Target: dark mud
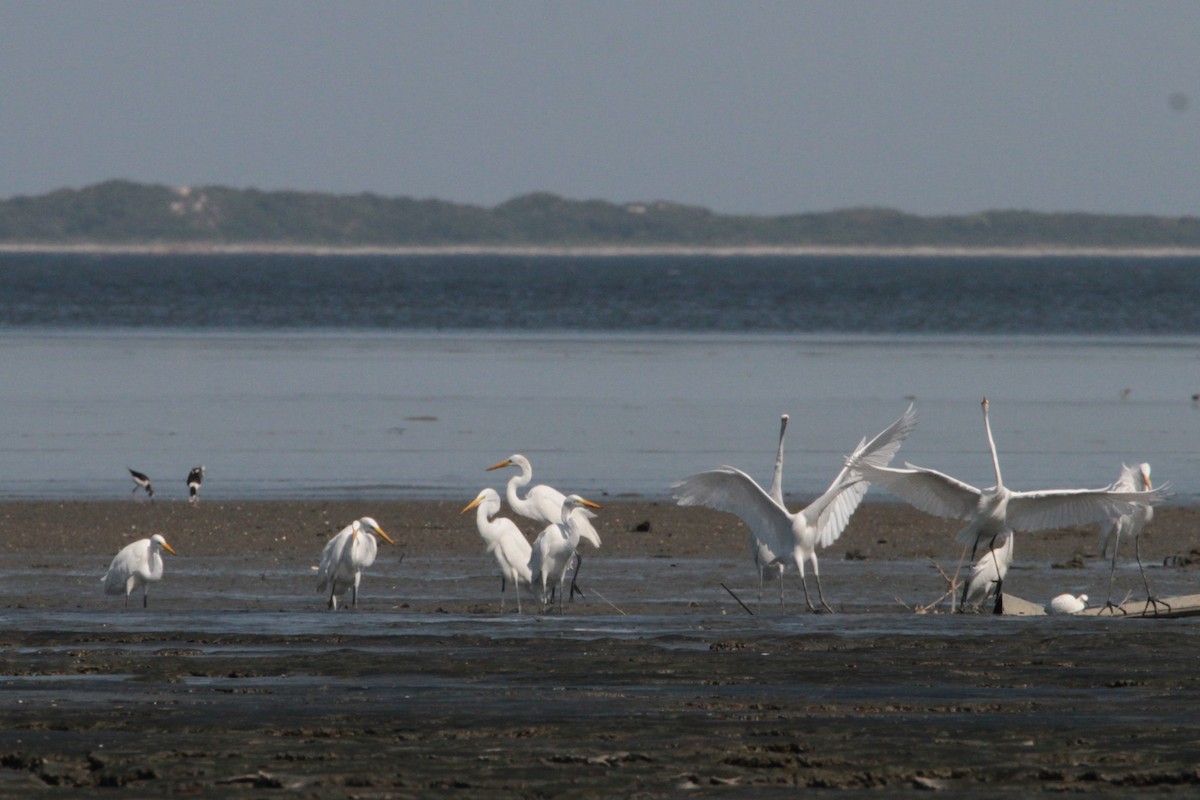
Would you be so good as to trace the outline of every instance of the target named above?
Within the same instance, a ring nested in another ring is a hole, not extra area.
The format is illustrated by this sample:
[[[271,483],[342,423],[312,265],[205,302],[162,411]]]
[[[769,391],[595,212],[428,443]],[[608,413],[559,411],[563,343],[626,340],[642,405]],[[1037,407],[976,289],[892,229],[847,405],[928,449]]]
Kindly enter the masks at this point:
[[[1200,676],[1195,669],[1200,627],[1186,622],[1040,621],[1009,625],[957,617],[897,635],[831,631],[789,632],[749,622],[642,638],[604,634],[616,621],[599,617],[586,635],[549,620],[540,635],[522,631],[506,638],[467,633],[274,635],[175,633],[166,628],[151,633],[71,632],[31,629],[2,635],[1,687],[6,724],[0,739],[0,791],[13,796],[58,787],[121,787],[134,796],[232,797],[278,788],[300,797],[486,796],[491,797],[700,796],[784,796],[798,787],[871,790],[874,797],[940,788],[955,796],[1083,790],[1127,797],[1134,790],[1200,792]]]

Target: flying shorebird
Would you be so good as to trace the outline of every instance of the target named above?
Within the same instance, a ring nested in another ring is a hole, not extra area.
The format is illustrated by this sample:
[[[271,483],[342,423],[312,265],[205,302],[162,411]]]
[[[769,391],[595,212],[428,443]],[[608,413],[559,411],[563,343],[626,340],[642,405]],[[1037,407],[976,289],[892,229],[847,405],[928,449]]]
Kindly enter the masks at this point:
[[[105,593],[111,595],[125,594],[125,606],[128,606],[130,594],[140,586],[143,590],[143,608],[148,604],[148,583],[159,581],[163,574],[163,562],[161,550],[177,554],[161,534],[155,534],[151,537],[138,540],[122,548],[114,558],[106,574],[102,579]]]
[[[477,528],[487,547],[487,551],[493,555],[500,570],[501,580],[501,614],[504,610],[504,595],[508,581],[512,581],[517,597],[518,614],[521,614],[521,585],[531,586],[530,560],[532,549],[528,541],[517,526],[510,519],[497,516],[501,507],[501,499],[497,492],[490,487],[482,490],[476,498],[463,509],[461,514],[477,507],[476,522]]]
[[[816,551],[818,547],[827,547],[840,537],[868,487],[857,467],[843,467],[825,492],[801,511],[793,514],[780,502],[766,492],[749,475],[734,467],[726,466],[690,476],[672,485],[674,499],[682,506],[702,505],[739,516],[751,530],[756,564],[777,562],[784,568],[793,566],[797,569],[809,611],[817,612],[808,591],[805,573],[805,561],[811,564],[821,608],[833,611],[823,597]],[[887,465],[916,424],[916,414],[911,404],[902,417],[869,441],[863,438],[846,462]]]
[[[373,533],[377,534],[390,544],[396,544],[371,517],[364,517],[353,522],[331,538],[324,548],[318,569],[318,593],[325,593],[328,589],[328,606],[332,611],[337,609],[337,598],[348,590],[352,592],[352,607],[357,608],[358,589],[361,579],[362,571],[373,564],[377,551],[377,544]]]
[[[205,466],[201,465],[191,469],[187,477],[186,483],[189,491],[189,503],[194,504],[199,503],[199,495],[205,472]]]
[[[972,547],[971,561],[982,544],[991,549],[1005,531],[1034,531],[1092,523],[1114,514],[1133,513],[1137,504],[1153,505],[1163,501],[1168,494],[1166,485],[1145,491],[1130,491],[1111,486],[1098,489],[1053,489],[1034,491],[1014,491],[1004,487],[988,416],[989,403],[986,397],[980,403],[996,481],[995,486],[982,490],[938,471],[907,464],[903,470],[864,462],[858,465],[853,458],[846,463],[859,467],[865,479],[878,484],[922,511],[940,517],[963,520],[968,524],[955,536],[958,542]]]
[[[154,492],[149,477],[143,473],[139,472],[127,467],[127,469],[130,474],[135,485],[131,495],[137,501],[137,492],[139,488],[144,489],[149,499],[152,499]]]

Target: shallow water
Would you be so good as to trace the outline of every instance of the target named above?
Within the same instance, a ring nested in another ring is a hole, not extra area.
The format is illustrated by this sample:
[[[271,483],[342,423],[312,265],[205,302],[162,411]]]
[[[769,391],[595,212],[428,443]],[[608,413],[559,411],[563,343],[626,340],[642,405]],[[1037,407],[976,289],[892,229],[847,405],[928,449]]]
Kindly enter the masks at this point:
[[[987,394],[1006,483],[1016,488],[1105,485],[1116,477],[1121,462],[1151,461],[1156,479],[1172,482],[1181,500],[1195,501],[1200,460],[1200,409],[1189,398],[1199,389],[1200,337],[1170,338],[675,334],[296,332],[17,331],[0,334],[0,350],[12,379],[0,383],[7,424],[0,434],[0,498],[118,498],[132,489],[125,466],[150,473],[161,499],[186,497],[184,478],[197,463],[207,465],[206,498],[336,497],[465,497],[508,478],[483,469],[515,451],[531,456],[537,479],[586,495],[667,496],[671,482],[695,471],[731,463],[768,482],[781,412],[791,414],[784,488],[800,496],[822,491],[857,440],[890,424],[915,397],[921,422],[899,457],[985,487],[993,483],[978,403]]]

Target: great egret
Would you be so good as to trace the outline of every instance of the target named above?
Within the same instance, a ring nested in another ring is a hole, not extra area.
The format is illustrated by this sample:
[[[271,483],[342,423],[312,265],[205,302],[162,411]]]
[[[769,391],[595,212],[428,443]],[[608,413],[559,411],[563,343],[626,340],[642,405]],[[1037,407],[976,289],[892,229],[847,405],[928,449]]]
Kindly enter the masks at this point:
[[[1002,590],[1002,584],[1013,558],[1013,548],[1014,536],[1012,531],[1005,531],[998,535],[990,548],[972,565],[969,575],[966,592],[963,601],[963,607],[979,606],[999,595]]]
[[[172,554],[177,554],[161,534],[155,534],[149,538],[140,539],[122,548],[114,558],[106,574],[102,579],[105,593],[111,595],[125,594],[125,604],[127,608],[130,594],[140,586],[143,590],[143,608],[148,604],[148,584],[161,580],[163,573],[163,561],[161,553],[163,549]]]
[[[749,540],[752,555],[759,577],[759,585],[758,600],[761,605],[765,574],[768,569],[774,569],[778,577],[780,605],[784,604],[784,594],[783,583],[784,563],[775,557],[768,543],[762,540],[751,530]],[[782,507],[785,506],[782,491],[782,474],[784,455],[784,440],[790,415],[782,414],[780,422],[780,429],[776,461],[770,489],[768,493],[771,498]]]
[[[352,591],[352,607],[357,607],[357,597],[362,571],[375,561],[377,550],[377,543],[373,534],[377,534],[390,544],[396,544],[371,517],[364,517],[353,522],[331,538],[324,548],[318,569],[318,593],[325,593],[328,589],[328,607],[335,611],[337,607],[337,598],[345,593],[348,589]]]
[[[199,495],[205,472],[204,464],[191,469],[187,477],[186,483],[189,491],[189,503],[195,504],[199,502]]]
[[[1132,513],[1136,504],[1157,504],[1167,497],[1166,487],[1144,491],[1122,490],[1111,486],[1099,489],[1055,489],[1036,491],[1014,491],[1004,487],[988,416],[989,403],[985,396],[981,404],[985,429],[994,469],[996,483],[994,487],[982,490],[940,472],[908,464],[903,470],[865,462],[857,464],[853,458],[846,463],[859,467],[866,481],[880,485],[918,509],[936,516],[967,521],[967,525],[955,536],[958,542],[972,547],[972,561],[979,547],[1006,531],[1034,531],[1096,522],[1110,515]]]
[[[477,508],[476,519],[477,528],[487,547],[487,551],[493,555],[500,570],[501,578],[501,614],[504,610],[504,595],[508,580],[513,583],[517,597],[518,613],[521,613],[521,585],[531,585],[530,562],[532,547],[514,522],[504,517],[497,517],[501,507],[501,499],[497,492],[490,487],[482,490],[479,494],[461,513]]]
[[[563,582],[582,534],[588,508],[599,509],[599,505],[574,494],[564,497],[560,521],[547,526],[539,535],[533,544],[529,565],[532,584],[541,583],[541,600],[543,607],[549,602],[552,589],[557,586],[560,614],[563,606]]]
[[[1100,524],[1100,542],[1102,554],[1111,558],[1110,577],[1105,609],[1111,610],[1119,607],[1111,601],[1119,543],[1124,536],[1134,538],[1135,556],[1147,594],[1148,600],[1156,610],[1159,603],[1170,609],[1169,605],[1154,597],[1150,590],[1144,567],[1140,557],[1140,536],[1145,527],[1153,518],[1154,511],[1152,506],[1141,503],[1135,503],[1131,514],[1112,514]],[[1123,464],[1120,474],[1113,488],[1131,491],[1140,488],[1151,489],[1151,466],[1143,462],[1136,468]]]
[[[513,466],[521,471],[508,480],[506,487],[506,498],[514,512],[541,525],[553,525],[562,521],[564,494],[550,486],[538,484],[529,489],[523,499],[518,493],[518,489],[528,485],[532,480],[532,468],[528,458],[520,454],[515,454],[485,470],[492,471]],[[581,518],[578,523],[580,530],[580,537],[599,549],[602,541],[588,518],[594,515],[585,508],[580,511]],[[576,567],[571,586],[572,599],[577,590],[575,580],[582,563],[582,555],[575,551]]]
[[[805,508],[794,514],[766,492],[750,476],[736,468],[728,466],[690,476],[672,485],[673,495],[680,506],[702,505],[739,516],[747,525],[755,538],[756,564],[759,545],[764,546],[770,563],[778,561],[783,567],[796,566],[808,609],[815,612],[807,587],[804,563],[811,562],[821,605],[826,610],[833,611],[823,597],[815,548],[829,546],[840,536],[868,488],[857,469],[844,466],[827,490]],[[916,416],[911,404],[902,417],[870,441],[862,440],[848,460],[861,464],[874,463],[887,464],[916,425]]]
[[[1076,614],[1086,609],[1088,598],[1087,594],[1081,594],[1076,597],[1070,594],[1060,594],[1052,599],[1046,608],[1047,614]]]
[[[152,487],[150,478],[145,474],[127,467],[127,469],[130,474],[135,485],[132,491],[132,497],[137,501],[137,492],[139,488],[144,489],[149,499],[153,498],[154,492]]]

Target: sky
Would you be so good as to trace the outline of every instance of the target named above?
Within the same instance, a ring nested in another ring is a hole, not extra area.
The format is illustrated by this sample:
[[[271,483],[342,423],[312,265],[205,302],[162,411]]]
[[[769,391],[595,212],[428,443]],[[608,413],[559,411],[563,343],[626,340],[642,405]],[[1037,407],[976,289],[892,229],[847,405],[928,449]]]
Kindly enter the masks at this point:
[[[488,206],[534,191],[615,202],[671,201],[736,214],[787,214],[871,206],[924,214],[965,214],[995,209],[1175,215],[1200,215],[1200,3],[1025,0],[826,1],[694,0],[564,2],[209,0],[202,2],[0,0],[0,199],[117,179],[172,185],[206,185],[430,198]]]

